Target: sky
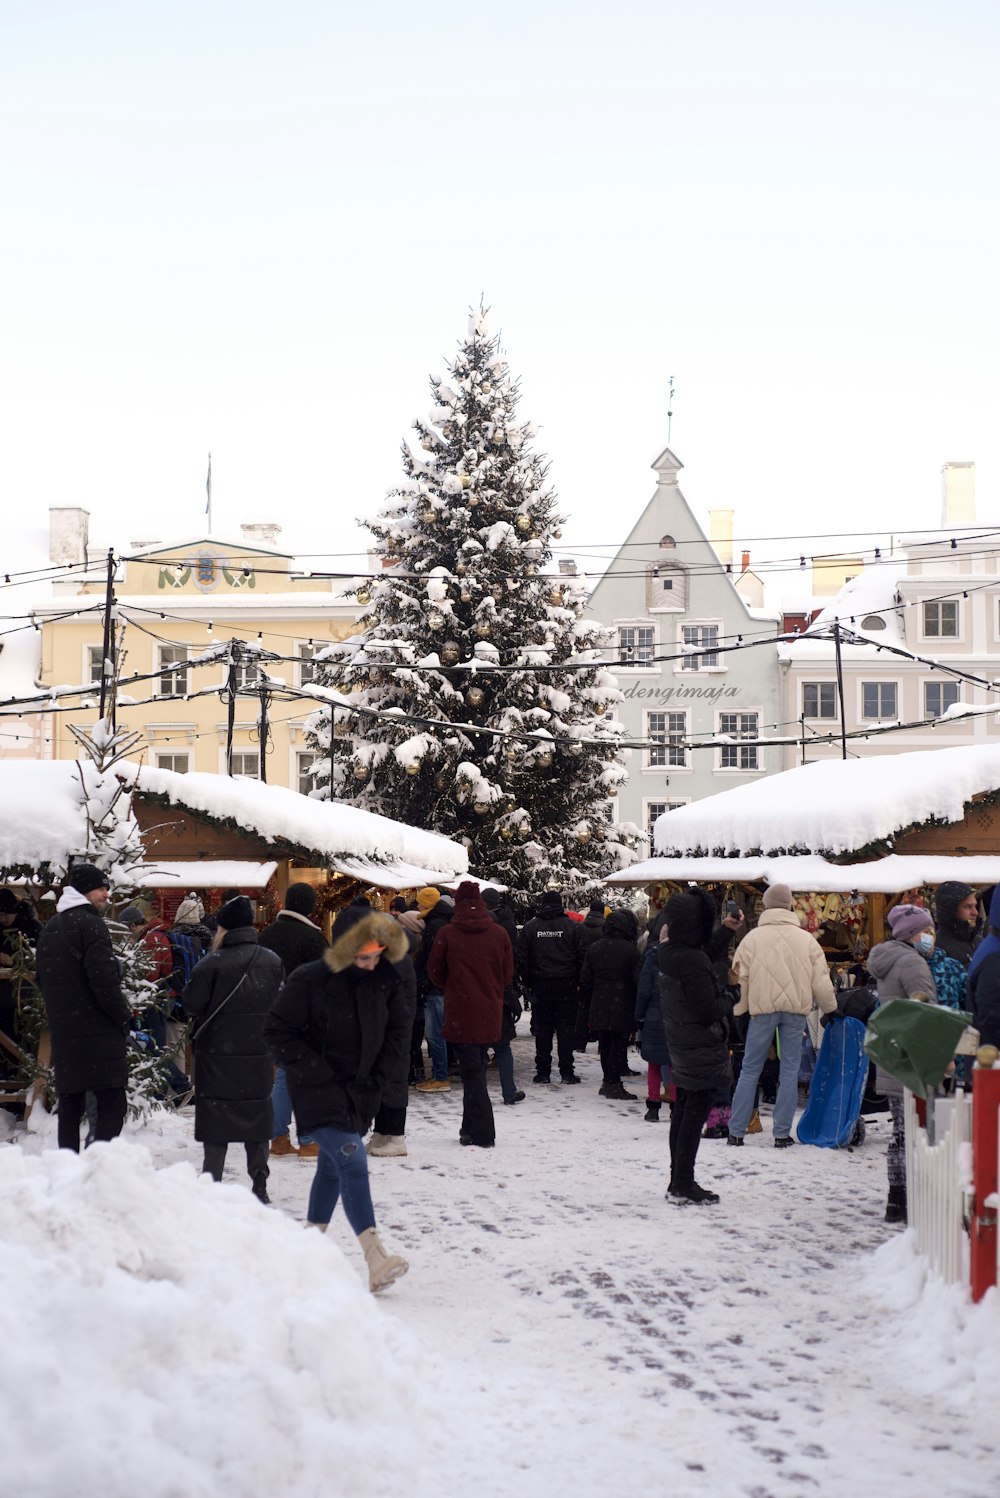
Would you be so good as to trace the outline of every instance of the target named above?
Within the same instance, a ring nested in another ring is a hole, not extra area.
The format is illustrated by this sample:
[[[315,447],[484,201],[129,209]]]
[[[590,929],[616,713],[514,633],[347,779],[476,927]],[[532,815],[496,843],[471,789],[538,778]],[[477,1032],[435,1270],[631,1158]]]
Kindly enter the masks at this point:
[[[203,527],[207,454],[212,451],[215,532],[233,534],[242,520],[276,519],[299,553],[359,552],[358,516],[373,515],[400,473],[399,444],[464,332],[469,305],[486,300],[567,516],[563,544],[598,557],[613,552],[654,490],[650,464],[666,443],[669,378],[675,383],[670,444],[685,466],[680,483],[697,514],[730,506],[755,558],[789,550],[764,538],[938,525],[942,463],[976,460],[980,520],[995,516],[1000,473],[996,179],[1000,10],[992,0],[743,1],[511,0],[502,8],[454,0],[435,4],[230,0],[0,0],[0,234],[3,244],[0,487],[5,513],[41,520],[50,504],[87,506],[98,541],[188,536]]]

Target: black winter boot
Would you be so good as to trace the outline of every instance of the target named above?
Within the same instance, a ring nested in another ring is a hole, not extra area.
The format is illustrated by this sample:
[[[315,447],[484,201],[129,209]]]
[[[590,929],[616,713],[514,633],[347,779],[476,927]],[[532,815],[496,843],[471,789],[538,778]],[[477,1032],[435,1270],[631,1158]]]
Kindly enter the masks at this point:
[[[888,1198],[885,1214],[885,1222],[895,1224],[906,1224],[908,1220],[906,1189],[904,1185],[894,1185],[889,1187]]]
[[[660,1108],[661,1104],[660,1100],[655,1100],[647,1099],[647,1106],[643,1121],[654,1122],[660,1122]]]

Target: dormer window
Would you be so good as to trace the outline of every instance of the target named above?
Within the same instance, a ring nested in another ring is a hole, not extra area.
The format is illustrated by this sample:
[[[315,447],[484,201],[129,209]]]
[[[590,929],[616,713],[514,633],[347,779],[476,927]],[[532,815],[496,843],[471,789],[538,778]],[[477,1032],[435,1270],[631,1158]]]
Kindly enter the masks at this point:
[[[876,632],[886,629],[886,621],[880,614],[871,614],[864,617],[861,622],[861,628],[869,632]]]
[[[659,546],[662,549],[676,549],[676,541],[671,535],[665,535],[660,539]]]
[[[658,563],[646,569],[647,610],[667,609],[681,611],[687,608],[687,578],[684,570],[676,561]]]

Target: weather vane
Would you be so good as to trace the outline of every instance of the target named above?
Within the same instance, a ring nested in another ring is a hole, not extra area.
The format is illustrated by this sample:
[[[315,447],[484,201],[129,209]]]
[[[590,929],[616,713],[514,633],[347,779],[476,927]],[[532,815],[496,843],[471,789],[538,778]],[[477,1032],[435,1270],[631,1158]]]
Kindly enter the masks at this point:
[[[669,378],[668,407],[668,447],[670,443],[673,410],[674,384],[674,378],[671,374]]]

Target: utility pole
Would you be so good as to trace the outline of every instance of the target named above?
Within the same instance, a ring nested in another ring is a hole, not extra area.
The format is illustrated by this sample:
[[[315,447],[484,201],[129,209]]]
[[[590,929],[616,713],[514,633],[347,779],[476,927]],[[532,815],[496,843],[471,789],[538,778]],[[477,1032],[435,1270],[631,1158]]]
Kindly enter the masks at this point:
[[[228,669],[227,674],[227,730],[226,753],[226,775],[232,778],[233,747],[235,720],[235,706],[237,682],[239,647],[240,643],[236,638],[230,638],[227,654]]]
[[[266,783],[266,755],[269,732],[268,715],[269,696],[266,684],[262,679],[259,690],[260,708],[258,723],[259,751],[259,778],[262,783]]]
[[[106,715],[109,678],[113,681],[114,671],[109,672],[108,665],[113,649],[114,634],[113,623],[115,562],[113,549],[109,548],[107,562],[106,592],[104,609],[102,659],[100,691],[100,717],[103,721]],[[115,702],[116,692],[112,689],[111,728],[114,731]]]
[[[839,619],[833,622],[833,633],[835,648],[837,680],[842,757],[843,761],[847,759],[846,727],[840,629]]]

